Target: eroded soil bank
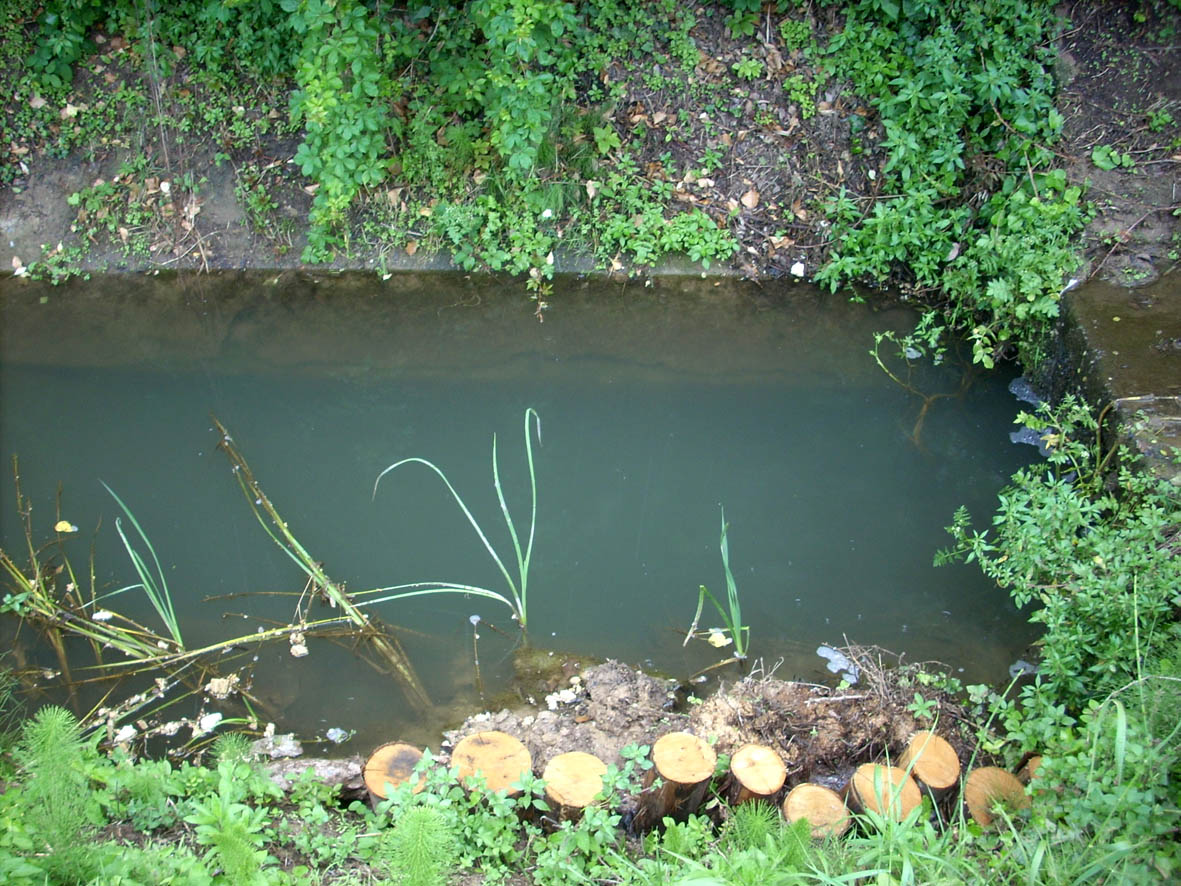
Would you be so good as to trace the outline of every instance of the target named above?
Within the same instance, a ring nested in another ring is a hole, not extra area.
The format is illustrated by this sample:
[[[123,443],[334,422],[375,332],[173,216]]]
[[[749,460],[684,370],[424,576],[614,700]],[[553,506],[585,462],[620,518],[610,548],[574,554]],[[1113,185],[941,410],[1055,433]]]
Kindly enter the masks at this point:
[[[788,51],[774,38],[770,17],[751,37],[733,37],[720,16],[699,8],[690,37],[699,57],[688,89],[658,64],[650,70],[607,69],[603,82],[623,89],[610,121],[638,138],[637,166],[652,188],[670,187],[676,205],[700,209],[726,226],[741,245],[732,261],[710,271],[751,276],[816,273],[832,246],[820,203],[842,191],[869,211],[879,194],[888,153],[881,124],[847,84],[817,76],[817,64],[800,50]],[[158,196],[170,180],[201,183],[186,191],[177,185],[142,232],[122,230],[86,243],[78,234],[95,224],[70,196],[100,180],[109,181],[136,151],[116,138],[55,160],[18,141],[7,147],[18,170],[12,183],[0,188],[0,267],[21,268],[62,247],[83,247],[69,264],[92,270],[299,268],[312,190],[292,162],[299,134],[264,136],[251,156],[228,156],[216,143],[159,129],[141,132],[142,152],[167,168],[131,186]],[[1059,8],[1069,25],[1059,40],[1058,105],[1065,119],[1062,140],[1053,147],[1072,182],[1086,186],[1097,211],[1083,238],[1080,281],[1097,275],[1124,285],[1148,282],[1177,260],[1178,170],[1181,164],[1181,46],[1175,39],[1180,13],[1135,4],[1079,1]],[[428,255],[412,225],[378,245],[359,237],[327,267],[424,269],[450,266],[446,254]],[[102,76],[77,78],[78,102],[97,101],[128,72],[128,43],[108,34],[91,64]],[[235,164],[265,162],[275,207],[262,226],[235,174]],[[840,26],[837,8],[815,8],[818,26],[831,31]],[[185,66],[181,63],[162,87],[165,95],[185,89]],[[822,84],[814,96],[784,88],[785,81]],[[558,256],[561,270],[590,270],[578,256]],[[377,201],[403,200],[395,175],[390,192],[372,195]],[[736,65],[758,62],[759,77],[738,76]],[[669,181],[672,168],[698,170],[694,177]],[[128,249],[139,234],[145,235],[142,251]],[[63,126],[70,126],[69,108],[62,108]],[[382,218],[363,210],[371,224]]]

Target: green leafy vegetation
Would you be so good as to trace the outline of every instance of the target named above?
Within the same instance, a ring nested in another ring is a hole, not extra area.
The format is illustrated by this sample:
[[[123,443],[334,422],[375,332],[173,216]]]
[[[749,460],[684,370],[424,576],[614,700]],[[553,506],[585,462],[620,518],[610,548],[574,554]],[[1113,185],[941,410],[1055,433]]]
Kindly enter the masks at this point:
[[[988,366],[1016,346],[1027,360],[1037,362],[1040,344],[1055,317],[1067,274],[1077,265],[1072,240],[1087,218],[1078,188],[1067,187],[1062,173],[1048,173],[1054,159],[1050,149],[1064,122],[1053,104],[1052,41],[1055,25],[1050,3],[1007,0],[984,9],[977,4],[958,0],[895,3],[865,2],[847,4],[844,30],[832,37],[825,53],[832,75],[849,79],[880,115],[885,153],[882,192],[893,196],[865,206],[842,195],[829,206],[837,246],[817,279],[833,287],[855,280],[901,280],[939,310],[907,345],[939,349],[945,330],[954,329],[971,334],[974,361]]]
[[[1015,756],[1035,748],[1047,755],[1036,810],[1050,834],[1075,836],[1094,846],[1113,845],[1128,881],[1149,881],[1176,873],[1177,853],[1168,836],[1175,831],[1181,769],[1181,735],[1175,715],[1181,703],[1178,663],[1181,633],[1175,614],[1181,602],[1181,499],[1174,484],[1145,472],[1122,446],[1104,450],[1098,422],[1085,405],[1069,397],[1058,407],[1019,416],[1019,420],[1039,434],[1050,452],[1047,465],[1020,470],[1003,493],[992,532],[972,530],[967,512],[961,508],[949,529],[956,545],[938,558],[963,557],[974,561],[1021,605],[1031,607],[1030,620],[1045,625],[1037,677],[1013,699],[989,692],[991,711],[1003,725],[998,747]]]

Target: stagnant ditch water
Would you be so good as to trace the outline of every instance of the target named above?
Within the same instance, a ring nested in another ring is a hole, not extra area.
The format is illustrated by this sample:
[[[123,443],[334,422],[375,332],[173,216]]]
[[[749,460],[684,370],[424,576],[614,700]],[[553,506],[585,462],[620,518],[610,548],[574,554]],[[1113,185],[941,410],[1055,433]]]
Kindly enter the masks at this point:
[[[943,529],[961,503],[986,518],[1009,474],[1038,455],[1008,439],[1017,407],[1004,374],[977,375],[963,393],[932,402],[916,442],[912,433],[923,401],[888,379],[868,354],[874,330],[909,328],[911,311],[888,303],[858,305],[801,285],[657,278],[648,286],[561,279],[541,324],[517,283],[443,275],[309,277],[301,275],[224,274],[198,277],[108,277],[58,288],[0,279],[0,454],[17,455],[39,538],[51,536],[57,485],[63,489],[62,516],[79,527],[69,552],[82,565],[93,542],[100,586],[120,587],[135,578],[113,528],[118,508],[99,483],[105,480],[133,510],[164,564],[189,646],[253,632],[262,619],[289,620],[295,598],[262,596],[206,602],[208,596],[302,589],[303,576],[270,541],[249,511],[212,431],[211,411],[222,421],[296,535],[351,590],[439,578],[504,589],[494,566],[440,481],[421,466],[398,469],[372,501],[373,480],[384,467],[408,455],[429,458],[445,471],[497,545],[508,546],[492,486],[490,445],[497,433],[505,491],[520,522],[529,512],[521,427],[526,406],[540,414],[542,445],[534,450],[541,503],[528,603],[531,637],[537,647],[620,659],[684,677],[723,657],[703,641],[681,646],[702,583],[723,595],[718,506],[726,506],[731,559],[753,648],[779,676],[825,680],[820,643],[880,644],[913,660],[941,659],[971,680],[1000,681],[1034,636],[1020,613],[971,566],[931,568],[932,553],[948,541]],[[433,743],[441,726],[483,706],[472,666],[472,614],[509,629],[508,612],[487,600],[435,597],[382,606],[381,618],[409,629],[402,638],[437,707],[425,718],[410,710],[395,685],[337,646],[312,640],[308,657],[295,659],[284,642],[260,649],[254,668],[257,688],[291,728],[310,735],[334,727],[357,731],[357,746],[398,736]],[[487,697],[507,689],[513,640],[484,628],[478,648]],[[916,366],[912,383],[927,394],[960,390],[963,369]],[[0,514],[4,550],[20,551],[22,531],[8,490]]]

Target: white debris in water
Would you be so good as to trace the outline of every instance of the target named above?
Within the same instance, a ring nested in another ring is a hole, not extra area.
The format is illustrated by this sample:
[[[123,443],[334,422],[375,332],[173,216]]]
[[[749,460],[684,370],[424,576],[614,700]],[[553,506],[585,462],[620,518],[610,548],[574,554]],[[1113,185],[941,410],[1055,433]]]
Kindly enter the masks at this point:
[[[803,261],[796,261],[790,268],[789,272],[793,277],[802,278],[806,275],[806,267]]]
[[[1037,666],[1023,659],[1019,659],[1011,665],[1008,670],[1011,679],[1015,679],[1020,676],[1027,676],[1037,674],[1038,670]]]
[[[830,672],[838,674],[851,685],[855,685],[859,678],[859,668],[841,652],[827,645],[820,645],[815,653],[828,661],[827,668]]]
[[[126,724],[118,730],[114,737],[115,744],[121,744],[131,741],[137,734],[137,730],[132,724]]]
[[[307,656],[309,653],[307,646],[301,643],[292,644],[290,648],[290,653],[293,657],[300,658]]]
[[[224,699],[235,691],[239,680],[238,674],[232,674],[226,677],[219,677],[211,679],[205,686],[205,690],[216,699]]]
[[[92,620],[100,622],[107,622],[114,616],[113,612],[106,610],[97,610],[91,616]]]
[[[223,719],[223,714],[219,712],[214,712],[205,715],[200,718],[195,725],[194,732],[194,737],[206,734],[212,731],[220,724]]]
[[[347,740],[351,737],[351,733],[338,727],[334,727],[327,730],[326,735],[327,739],[335,744],[340,744]]]
[[[285,758],[292,758],[302,756],[303,752],[302,746],[292,733],[275,735],[273,731],[273,724],[269,724],[272,730],[270,735],[264,733],[264,737],[252,743],[251,748],[253,753],[266,756],[272,759]]]
[[[578,699],[579,695],[574,689],[566,688],[549,694],[545,698],[547,708],[552,711],[557,709],[559,704],[570,704],[574,702]]]

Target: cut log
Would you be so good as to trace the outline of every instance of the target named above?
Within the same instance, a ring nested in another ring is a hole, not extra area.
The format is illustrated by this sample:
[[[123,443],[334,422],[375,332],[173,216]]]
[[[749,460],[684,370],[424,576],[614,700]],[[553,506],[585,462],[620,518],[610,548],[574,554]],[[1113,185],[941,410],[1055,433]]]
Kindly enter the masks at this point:
[[[452,766],[458,768],[460,782],[465,784],[467,779],[475,775],[482,775],[489,791],[503,790],[514,796],[520,791],[510,787],[531,771],[532,762],[530,753],[518,739],[503,732],[493,730],[474,734],[463,739],[454,747],[451,760]]]
[[[898,762],[898,767],[908,771],[921,787],[925,787],[935,798],[941,797],[958,782],[961,770],[958,755],[948,742],[932,732],[920,731],[913,736]]]
[[[758,800],[774,802],[775,796],[783,786],[786,776],[786,766],[775,751],[763,745],[746,744],[732,755],[726,793],[728,801],[733,805]]]
[[[581,816],[583,809],[592,804],[603,788],[602,777],[607,771],[606,764],[595,755],[582,752],[570,752],[554,756],[546,766],[542,777],[546,785],[546,796],[552,808],[552,817],[559,821],[576,820]]]
[[[370,801],[373,806],[381,800],[387,799],[391,791],[411,778],[415,767],[422,758],[422,751],[417,747],[399,742],[392,742],[380,746],[371,754],[364,766],[362,772],[364,783],[370,794]],[[425,779],[420,777],[413,790],[416,794],[425,787]]]
[[[1007,771],[998,767],[980,767],[970,772],[965,782],[964,799],[968,811],[974,820],[983,827],[990,827],[994,821],[993,809],[999,804],[1007,809],[1014,810],[1028,808],[1030,801],[1019,779]]]
[[[811,826],[811,834],[814,839],[822,839],[828,837],[839,837],[847,831],[851,822],[849,810],[839,794],[827,787],[810,783],[803,783],[796,786],[789,792],[782,805],[783,815],[790,824],[805,818]]]
[[[716,765],[716,753],[705,740],[684,732],[675,732],[663,736],[654,743],[651,753],[652,767],[645,776],[646,790],[641,794],[638,810],[632,826],[638,829],[650,829],[667,817],[681,821],[697,810],[704,798]]]
[[[1028,757],[1018,771],[1016,775],[1023,785],[1028,785],[1036,778],[1043,759],[1041,755],[1033,755]]]
[[[879,764],[863,764],[857,768],[846,790],[846,799],[850,807],[857,811],[870,811],[897,821],[903,821],[921,802],[921,794],[917,785],[905,770]]]

